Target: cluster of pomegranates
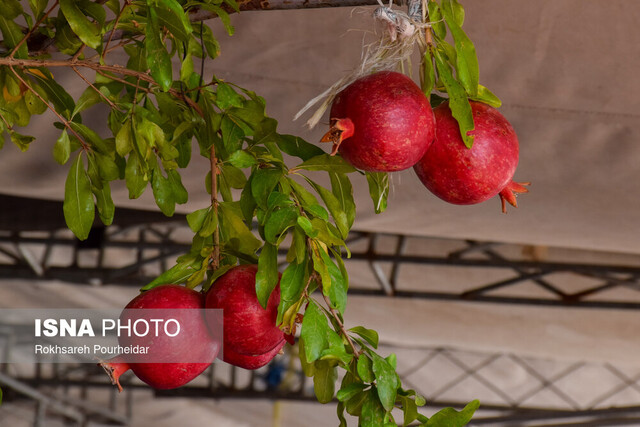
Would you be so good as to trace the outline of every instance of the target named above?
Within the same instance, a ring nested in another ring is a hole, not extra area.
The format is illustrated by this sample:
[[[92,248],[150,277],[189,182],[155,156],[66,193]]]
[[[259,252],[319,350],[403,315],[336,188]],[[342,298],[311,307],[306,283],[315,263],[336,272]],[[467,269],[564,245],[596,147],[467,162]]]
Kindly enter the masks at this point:
[[[332,155],[338,152],[355,167],[368,172],[393,172],[413,167],[422,183],[435,195],[450,203],[462,205],[477,204],[499,194],[502,202],[502,211],[506,212],[505,201],[516,207],[515,193],[526,192],[525,183],[517,183],[512,181],[518,161],[519,148],[517,137],[511,125],[494,107],[472,100],[471,105],[475,127],[471,133],[475,140],[471,149],[465,147],[458,124],[446,102],[432,110],[430,103],[418,86],[409,78],[403,74],[395,72],[380,72],[356,80],[336,96],[330,113],[331,128],[321,141],[333,143]]]
[[[203,372],[217,357],[222,344],[224,362],[246,369],[256,369],[265,365],[277,355],[285,344],[285,335],[276,325],[277,309],[280,298],[279,284],[273,291],[265,309],[259,304],[255,289],[256,265],[240,265],[232,268],[218,279],[206,294],[178,285],[161,285],[140,294],[127,304],[120,318],[130,316],[130,312],[125,309],[149,310],[150,316],[154,309],[164,309],[163,313],[175,310],[182,332],[174,337],[149,335],[144,337],[132,336],[118,337],[121,346],[138,345],[148,347],[150,351],[145,355],[133,356],[118,356],[100,364],[109,375],[113,383],[121,389],[119,379],[122,374],[130,369],[141,380],[156,389],[172,389],[185,385]],[[201,309],[223,309],[222,325],[223,337],[218,336],[221,329],[219,317]],[[197,359],[197,363],[179,361]]]

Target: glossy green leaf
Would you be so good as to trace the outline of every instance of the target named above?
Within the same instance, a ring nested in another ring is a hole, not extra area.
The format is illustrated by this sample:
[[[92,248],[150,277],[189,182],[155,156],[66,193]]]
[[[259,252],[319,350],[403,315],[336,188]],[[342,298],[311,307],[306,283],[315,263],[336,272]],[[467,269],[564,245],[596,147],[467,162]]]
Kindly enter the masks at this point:
[[[142,169],[142,165],[140,163],[138,155],[133,152],[128,158],[126,163],[125,174],[126,187],[129,191],[129,199],[137,199],[144,191],[148,183],[148,179],[145,173]]]
[[[399,396],[402,405],[403,415],[403,427],[407,427],[414,421],[417,419],[419,414],[416,403],[412,398],[405,396]]]
[[[174,199],[177,204],[183,204],[187,203],[188,199],[188,193],[182,182],[180,174],[175,170],[170,170],[167,172],[167,176],[170,183],[173,194]]]
[[[10,133],[10,139],[22,152],[26,152],[29,148],[29,144],[35,140],[35,137],[21,134],[15,131],[11,130]]]
[[[105,182],[101,189],[95,188],[97,187],[92,187],[92,191],[95,197],[97,210],[100,218],[104,225],[107,226],[111,225],[113,221],[115,210],[115,206],[111,196],[111,192],[109,183]]]
[[[495,108],[499,108],[502,104],[501,100],[495,95],[487,88],[482,85],[478,85],[478,92],[476,96],[470,97],[470,99],[482,102],[487,104]]]
[[[387,207],[387,201],[390,188],[389,179],[389,175],[385,172],[367,172],[366,175],[370,194],[376,214],[379,214],[385,211]]]
[[[433,63],[433,59],[431,55],[430,51],[426,51],[423,56],[422,63],[422,89],[425,94],[428,98],[430,97],[432,92],[435,85],[435,72]]]
[[[277,142],[278,147],[284,152],[288,154],[299,158],[304,161],[309,160],[317,156],[324,154],[324,151],[316,145],[311,144],[299,137],[291,135],[279,135]]]
[[[258,169],[252,174],[253,178],[251,181],[251,192],[258,206],[266,210],[268,198],[271,193],[274,189],[283,173],[280,169]]]
[[[341,337],[334,331],[330,329],[327,334],[327,336],[329,347],[323,351],[320,360],[326,360],[335,361],[340,363],[344,366],[348,366],[353,359],[354,355],[346,351],[345,345]]]
[[[307,362],[311,363],[317,360],[321,355],[323,350],[328,346],[327,333],[329,330],[328,322],[322,310],[313,303],[310,303],[305,311],[302,324],[301,337],[304,341],[304,347]]]
[[[445,25],[440,7],[435,1],[429,1],[428,4],[428,8],[429,20],[431,24],[432,29],[435,35],[440,39],[444,39],[446,36],[446,25]]]
[[[71,149],[71,145],[69,137],[66,128],[57,140],[53,148],[53,156],[56,161],[60,164],[65,164],[68,160],[70,156]]]
[[[305,286],[306,267],[307,268],[306,262],[299,263],[293,262],[289,264],[283,273],[280,281],[281,297],[278,309],[278,317],[276,323],[281,324],[284,313],[299,299]]]
[[[363,354],[358,358],[357,365],[357,372],[362,381],[366,383],[372,383],[375,379],[372,366],[372,361],[367,355]]]
[[[313,171],[323,171],[341,173],[349,173],[354,172],[357,170],[340,156],[331,156],[325,153],[311,158],[298,165],[293,169],[301,169]]]
[[[227,202],[222,202],[219,207],[220,219],[221,241],[226,242],[226,245],[244,254],[253,254],[261,246],[261,242],[252,233],[242,219],[242,213],[239,204],[236,202],[231,203]]]
[[[344,416],[345,406],[343,402],[339,402],[336,406],[339,423],[338,427],[348,427],[347,421],[345,417]]]
[[[379,339],[378,333],[374,330],[365,328],[361,326],[356,326],[348,330],[355,333],[364,339],[375,349],[378,347]]]
[[[338,376],[336,367],[334,362],[328,361],[320,360],[315,362],[315,368],[316,370],[313,378],[314,386],[314,392],[319,403],[329,403],[333,398],[335,391],[335,386]]]
[[[376,354],[372,354],[373,358],[372,363],[372,368],[375,376],[378,395],[380,401],[385,409],[385,410],[389,411],[394,408],[398,384],[397,375],[394,368],[383,358]]]
[[[227,32],[230,36],[234,34],[235,30],[231,24],[229,14],[221,8],[212,4],[202,3],[198,5],[203,9],[208,10],[212,12],[217,14],[224,26]]]
[[[72,113],[72,117],[81,112],[101,102],[102,98],[100,94],[92,87],[87,87],[78,100]]]
[[[127,120],[122,126],[117,134],[115,139],[116,149],[117,153],[124,158],[133,148],[134,142],[133,137],[132,124],[131,120]]]
[[[298,346],[299,358],[301,365],[303,373],[308,377],[312,377],[315,373],[315,362],[308,362],[306,357],[304,340],[301,336],[298,342]]]
[[[449,95],[449,106],[452,112],[453,117],[457,120],[459,125],[462,139],[467,147],[471,148],[473,144],[473,137],[470,133],[475,127],[471,108],[465,90],[454,78],[450,67],[446,62],[442,55],[438,50],[434,50],[435,61],[439,76],[446,88]]]
[[[243,150],[237,150],[230,155],[228,161],[234,166],[240,168],[247,168],[252,166],[257,163],[257,159],[253,156],[247,152]]]
[[[0,16],[0,31],[3,37],[3,41],[7,48],[11,49],[15,48],[24,36],[19,25],[3,16]],[[23,43],[16,53],[16,57],[21,58],[27,58],[28,56],[27,44]]]
[[[213,209],[209,208],[207,211],[202,223],[197,234],[202,237],[206,237],[211,236],[215,232],[219,225],[219,221],[218,217]]]
[[[218,82],[216,94],[217,94],[216,100],[216,104],[221,110],[225,110],[231,107],[243,107],[244,98],[240,95],[229,85],[223,82]]]
[[[89,21],[78,6],[77,2],[74,0],[60,0],[59,2],[61,10],[74,33],[88,46],[94,49],[98,49],[102,43],[102,37],[99,29],[96,24]]]
[[[330,286],[327,290],[323,281],[323,291],[329,298],[334,308],[336,308],[342,315],[346,309],[347,299],[347,292],[348,284],[339,268],[335,264],[323,249],[320,249],[322,260],[326,266],[331,280]]]
[[[171,87],[173,79],[172,74],[172,66],[171,59],[162,41],[156,8],[152,6],[148,6],[148,18],[145,35],[146,60],[152,76],[164,92],[168,91]],[[146,2],[149,4],[149,0]]]
[[[267,303],[272,292],[278,283],[279,275],[277,268],[277,247],[268,243],[265,243],[260,254],[258,261],[258,271],[256,275],[256,292],[258,300],[261,306],[266,309]]]
[[[41,100],[38,96],[31,91],[27,91],[24,95],[24,101],[30,114],[35,115],[43,114],[48,108],[47,104]]]
[[[472,42],[456,21],[451,0],[443,0],[442,5],[442,9],[444,17],[448,25],[455,42],[456,56],[456,69],[458,79],[469,96],[474,96],[478,94],[479,72],[478,61],[475,48]]]
[[[337,392],[336,397],[340,402],[344,402],[352,398],[363,391],[367,386],[362,383],[354,382],[342,388]]]
[[[158,15],[159,21],[164,27],[168,28],[171,33],[177,38],[183,42],[188,42],[193,29],[189,19],[182,6],[177,0],[157,0],[156,4],[158,5],[156,11]]]
[[[92,156],[89,157],[90,162],[93,158],[95,160],[99,173],[100,178],[105,181],[111,181],[119,179],[120,172],[118,167],[114,160],[110,156],[102,154],[98,152],[94,152]]]
[[[63,205],[63,210],[66,223],[68,228],[75,234],[78,239],[83,240],[87,238],[91,229],[95,215],[95,209],[91,189],[91,184],[88,176],[84,168],[81,154],[79,154],[71,166],[65,184],[65,197]]]
[[[162,175],[158,168],[152,172],[152,188],[154,197],[157,205],[165,216],[173,216],[175,209],[175,200],[169,180]]]
[[[452,10],[455,22],[456,22],[458,26],[462,27],[465,17],[465,12],[463,6],[457,1],[459,0],[451,0]]]
[[[465,427],[471,420],[473,415],[480,405],[479,400],[474,400],[468,404],[459,412],[452,408],[444,408],[432,416],[425,425],[427,427]]]
[[[375,387],[374,387],[368,391],[362,406],[360,418],[359,419],[360,427],[379,427],[383,426],[386,412],[379,399]]]
[[[297,209],[293,206],[289,206],[287,207],[281,208],[274,211],[268,215],[264,225],[264,233],[266,241],[275,245],[280,235],[288,229],[296,224],[298,213]]]
[[[347,237],[350,227],[349,220],[340,202],[333,193],[314,182],[309,181],[311,184],[321,197],[328,209],[334,219],[336,225],[343,239]]]
[[[185,280],[193,274],[195,266],[202,263],[202,259],[198,258],[194,255],[189,255],[183,260],[163,273],[151,282],[142,288],[143,291],[148,290],[163,284],[177,284],[184,283]]]
[[[62,86],[58,84],[48,70],[41,68],[38,69],[29,71],[29,74],[39,85],[33,89],[37,90],[40,89],[52,103],[57,112],[64,116],[65,118],[70,119],[72,113],[75,109],[75,103],[73,99]]]

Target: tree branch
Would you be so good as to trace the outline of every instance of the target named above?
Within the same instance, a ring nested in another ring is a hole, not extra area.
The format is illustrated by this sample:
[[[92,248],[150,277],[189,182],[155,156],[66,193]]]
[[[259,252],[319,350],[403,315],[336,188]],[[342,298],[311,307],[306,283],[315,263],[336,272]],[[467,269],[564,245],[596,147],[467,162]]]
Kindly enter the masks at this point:
[[[116,105],[109,99],[97,88],[75,67],[72,67],[72,70],[89,86],[95,91],[109,104],[112,109],[117,109]]]
[[[31,37],[34,32],[40,25],[49,15],[57,6],[60,1],[56,0],[52,6],[33,26],[27,33],[18,43],[9,54],[10,57],[13,57],[20,47]]]

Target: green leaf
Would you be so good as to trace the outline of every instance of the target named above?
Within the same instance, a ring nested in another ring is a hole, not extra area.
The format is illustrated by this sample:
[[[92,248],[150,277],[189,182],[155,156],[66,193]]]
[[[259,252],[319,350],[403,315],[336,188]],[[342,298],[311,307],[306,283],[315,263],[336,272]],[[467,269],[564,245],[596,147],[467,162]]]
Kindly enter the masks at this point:
[[[364,339],[370,344],[371,344],[374,349],[377,349],[379,341],[378,333],[374,330],[365,328],[361,326],[356,326],[348,330],[355,333]]]
[[[299,361],[300,359],[302,369],[304,374],[308,377],[312,377],[315,373],[315,366],[314,362],[308,362],[305,351],[306,346],[302,337],[298,340]]]
[[[148,183],[148,179],[145,173],[142,169],[142,165],[140,163],[138,155],[133,152],[128,158],[126,163],[125,174],[126,187],[129,191],[129,199],[137,199],[144,191]]]
[[[24,101],[26,105],[28,110],[31,115],[36,115],[43,114],[48,108],[46,103],[41,100],[38,96],[31,91],[28,90],[24,95]]]
[[[470,97],[470,99],[481,102],[485,103],[495,108],[499,108],[502,104],[500,99],[495,95],[487,88],[481,85],[478,85],[478,92],[476,96]]]
[[[328,347],[327,333],[329,330],[328,321],[324,314],[314,303],[310,303],[305,311],[302,324],[301,337],[304,341],[304,348],[307,362],[311,363],[317,360],[321,355],[323,350]]]
[[[12,20],[22,13],[23,13],[23,9],[18,0],[3,0],[2,8],[0,8],[0,15],[8,19]]]
[[[263,209],[267,210],[267,202],[269,196],[276,186],[283,173],[281,169],[258,169],[252,173],[253,178],[251,181],[251,192],[258,206]]]
[[[314,386],[314,392],[319,403],[329,403],[333,398],[335,391],[335,386],[338,376],[335,362],[320,360],[315,362],[315,373],[313,378]]]
[[[336,308],[342,315],[346,309],[348,284],[343,276],[341,271],[335,264],[324,250],[325,249],[320,249],[320,255],[327,268],[331,281],[329,289],[325,289],[325,285],[323,281],[323,293],[328,296],[334,308]]]
[[[379,214],[385,211],[387,207],[387,201],[390,187],[389,182],[389,175],[385,172],[367,172],[366,175],[370,195],[373,202],[376,214]]]
[[[449,95],[449,106],[453,116],[458,122],[462,139],[467,147],[471,148],[473,144],[473,135],[469,134],[474,128],[473,114],[464,88],[454,79],[450,68],[438,50],[434,50],[436,65],[440,78],[444,84]]]
[[[275,245],[281,234],[297,223],[298,212],[294,206],[288,206],[276,210],[269,214],[268,215],[264,225],[264,233],[266,241]]]
[[[222,118],[220,129],[222,133],[222,138],[224,146],[227,152],[232,153],[240,149],[241,149],[243,141],[245,134],[242,128],[230,116],[225,114]]]
[[[336,198],[342,210],[346,215],[346,226],[348,232],[355,220],[356,211],[356,207],[353,195],[353,189],[349,179],[345,174],[329,172],[332,192]],[[342,238],[346,238],[345,234]]]
[[[220,166],[221,174],[225,181],[231,188],[242,189],[244,188],[247,182],[247,179],[242,170],[234,166],[228,164],[224,164]]]
[[[299,300],[305,285],[305,276],[307,266],[305,262],[298,263],[292,262],[287,267],[283,273],[280,281],[281,297],[278,309],[278,315],[276,324],[282,323],[283,315],[295,302]]]
[[[120,156],[125,157],[133,148],[134,143],[133,139],[132,124],[131,120],[127,120],[122,126],[116,135],[115,141],[116,145],[116,151]]]
[[[309,180],[311,184],[321,197],[330,212],[343,239],[347,237],[350,227],[349,220],[339,201],[333,193],[321,186]]]
[[[209,208],[201,226],[199,229],[198,235],[202,237],[207,237],[212,235],[218,227],[219,223],[218,217],[213,209]]]
[[[87,87],[78,100],[73,111],[71,115],[73,117],[77,114],[101,102],[102,98],[100,94],[92,87]]]
[[[191,213],[186,216],[187,221],[189,226],[194,233],[198,233],[202,227],[207,216],[211,208],[204,208],[199,210],[198,210]]]
[[[327,334],[328,344],[329,342],[329,348],[323,350],[320,360],[330,360],[342,363],[342,366],[348,366],[353,359],[354,355],[346,351],[345,345],[341,337],[334,331],[330,329]]]
[[[102,38],[99,28],[93,23],[89,21],[78,6],[77,2],[74,0],[59,0],[60,8],[74,33],[88,46],[94,49],[98,49],[102,43]]]
[[[52,103],[56,111],[68,119],[71,119],[71,114],[75,109],[75,103],[73,99],[62,86],[57,83],[46,68],[30,69],[28,72],[38,84],[38,86],[33,88],[37,91],[41,90]]]
[[[22,152],[26,152],[29,148],[29,144],[35,140],[35,137],[21,134],[15,131],[10,130],[10,139]]]
[[[379,427],[383,426],[386,412],[379,399],[375,387],[372,387],[367,393],[367,395],[363,403],[359,420],[360,424],[360,427]]]
[[[363,391],[367,387],[364,383],[354,382],[342,388],[337,392],[336,397],[340,402],[344,402],[352,398]]]
[[[171,87],[173,81],[172,72],[172,66],[171,59],[162,41],[156,8],[150,5],[150,0],[147,0],[148,8],[148,19],[145,36],[146,60],[152,76],[164,92],[168,91]]]
[[[301,160],[306,161],[317,156],[324,154],[324,151],[316,145],[311,144],[299,137],[291,135],[279,135],[277,139],[277,144],[280,149],[287,154],[300,158]]]
[[[353,166],[348,163],[340,156],[331,156],[325,153],[311,158],[298,165],[293,169],[303,169],[311,171],[323,171],[341,173],[349,173],[357,171]]]
[[[167,173],[168,179],[170,184],[174,199],[177,204],[183,204],[187,203],[188,199],[188,193],[186,189],[182,183],[180,174],[175,170],[168,170]]]
[[[451,0],[452,10],[455,22],[456,22],[458,26],[462,27],[465,17],[465,12],[463,6],[457,1],[459,0]]]
[[[98,169],[100,178],[105,181],[112,181],[118,179],[120,175],[120,172],[118,166],[114,160],[110,157],[108,155],[104,155],[98,152],[94,152],[92,156],[89,157],[89,160],[95,159]]]
[[[238,168],[246,168],[252,166],[257,163],[256,158],[247,152],[243,150],[237,150],[230,155],[228,161],[234,166]]]
[[[339,402],[337,405],[337,414],[339,421],[340,422],[338,427],[348,427],[348,425],[345,417],[344,416],[345,406],[343,402]]]
[[[24,36],[19,25],[14,22],[10,19],[5,18],[4,16],[0,16],[0,31],[3,37],[3,42],[8,49],[14,49]],[[23,43],[16,53],[16,57],[21,58],[28,58],[28,53],[27,44]]]
[[[261,242],[253,234],[242,220],[242,213],[238,202],[222,202],[219,207],[220,219],[221,240],[226,242],[226,246],[233,248],[244,254],[254,254],[257,249],[261,246]]]
[[[272,292],[278,283],[279,275],[277,268],[277,247],[268,243],[265,243],[260,254],[258,261],[258,271],[256,275],[256,292],[258,300],[261,306],[266,309],[269,298]]]
[[[217,14],[224,26],[228,34],[231,36],[234,34],[235,30],[231,24],[229,14],[219,7],[211,4],[202,3],[198,6],[203,9],[208,10]]]
[[[156,4],[159,6],[156,10],[161,24],[167,28],[176,37],[183,42],[188,42],[193,29],[188,17],[180,3],[176,0],[157,0]]]
[[[84,169],[81,154],[79,154],[71,166],[65,184],[65,197],[63,205],[63,210],[65,219],[67,226],[76,236],[79,240],[85,240],[88,236],[94,221],[95,213],[94,203],[91,191],[91,184],[88,175]]]
[[[142,288],[143,291],[148,290],[163,284],[179,284],[184,282],[188,277],[192,275],[195,270],[192,268],[202,263],[202,259],[198,258],[194,255],[188,255],[184,260],[163,273],[151,282]]]
[[[425,95],[429,98],[433,89],[435,85],[435,72],[433,63],[433,59],[431,55],[430,51],[427,50],[424,55],[422,61],[422,69],[423,73],[422,84],[422,89]]]
[[[154,197],[157,205],[163,213],[165,215],[171,217],[175,211],[175,200],[169,180],[162,175],[159,169],[155,169],[152,174],[152,188]]]
[[[48,0],[29,0],[29,5],[33,13],[35,20],[39,19],[44,12],[45,9],[48,3]]]
[[[375,377],[379,399],[386,411],[391,411],[395,404],[398,385],[397,375],[394,368],[383,358],[374,353],[373,356],[372,366]]]
[[[446,36],[446,26],[443,20],[442,13],[439,5],[435,2],[428,2],[428,8],[429,20],[431,24],[432,29],[437,38],[443,40]]]
[[[244,96],[243,97],[233,90],[233,88],[227,84],[219,80],[216,93],[217,95],[216,100],[216,104],[221,110],[225,110],[231,107],[243,107]]]
[[[372,361],[367,355],[363,354],[358,358],[357,365],[357,372],[362,381],[366,383],[372,383],[375,379],[372,367]]]
[[[473,415],[480,405],[479,400],[474,400],[465,406],[465,408],[459,412],[452,408],[444,408],[432,416],[425,425],[427,427],[464,427],[472,420]]]
[[[451,0],[443,0],[442,5],[442,10],[445,18],[455,42],[456,54],[456,66],[457,76],[463,87],[470,96],[474,96],[478,94],[479,72],[478,61],[475,48],[472,42],[456,21],[452,7]]]
[[[111,192],[109,183],[107,182],[102,186],[102,190],[92,186],[92,191],[95,197],[97,207],[99,216],[104,225],[108,226],[112,224],[114,216],[115,210],[115,206],[111,196]]]

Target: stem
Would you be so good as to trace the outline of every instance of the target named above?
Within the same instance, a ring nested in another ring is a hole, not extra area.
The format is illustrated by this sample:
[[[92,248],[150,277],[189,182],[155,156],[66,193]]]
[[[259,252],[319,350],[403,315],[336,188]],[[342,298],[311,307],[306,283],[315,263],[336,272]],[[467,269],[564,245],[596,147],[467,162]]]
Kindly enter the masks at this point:
[[[15,54],[22,45],[30,38],[33,33],[39,26],[48,16],[58,4],[60,0],[56,0],[52,6],[33,26],[27,33],[18,43],[9,54],[9,57],[13,58]]]
[[[72,58],[70,62],[74,63],[77,62],[78,58],[82,53],[84,49],[86,46],[87,45],[83,43],[80,47],[76,52]]]
[[[70,125],[68,120],[61,115],[36,91],[18,74],[11,64],[9,67],[13,73],[25,86],[29,90],[45,104],[58,118],[64,125],[78,140],[82,146],[85,151],[89,150],[87,143],[83,139]]]
[[[0,111],[0,118],[4,123],[8,131],[12,130],[12,126],[10,126],[8,122],[2,113]]]
[[[341,333],[346,339],[351,348],[356,359],[359,357],[360,353],[355,346],[351,338],[348,334],[341,320],[339,315],[333,307],[332,308],[331,302],[327,296],[323,294],[323,297],[332,316],[340,328]]]
[[[94,90],[109,104],[112,109],[117,109],[116,105],[110,100],[97,88],[83,75],[78,70],[76,67],[72,67],[72,70],[84,81]]]
[[[218,190],[217,185],[217,175],[218,171],[216,154],[215,149],[215,143],[212,142],[210,153],[211,179],[211,201],[213,212],[217,219],[218,211],[218,203],[217,194]],[[220,245],[219,224],[218,224],[213,234],[214,244],[212,264],[212,268],[215,270],[220,266]]]
[[[125,4],[123,6],[120,10],[115,20],[115,22],[112,31],[110,31],[108,38],[104,46],[101,56],[101,61],[105,60],[104,59],[104,57],[108,52],[108,47],[112,40],[114,35],[114,33],[118,25],[124,11],[130,4],[130,0],[125,0]]]

